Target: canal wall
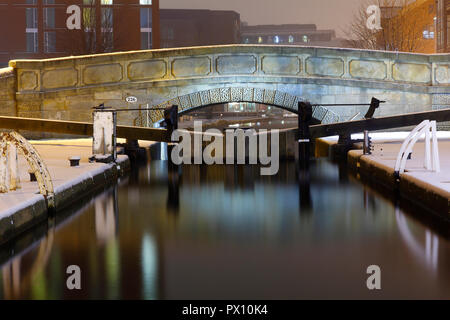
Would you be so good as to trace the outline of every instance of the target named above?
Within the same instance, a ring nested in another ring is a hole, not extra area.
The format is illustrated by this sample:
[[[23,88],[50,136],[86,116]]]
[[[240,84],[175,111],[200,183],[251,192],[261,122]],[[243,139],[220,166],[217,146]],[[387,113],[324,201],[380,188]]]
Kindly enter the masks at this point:
[[[412,155],[412,159],[407,161],[405,173],[401,174],[399,181],[395,176],[394,171],[396,159],[402,144],[408,133],[404,132],[400,133],[391,132],[387,133],[371,134],[374,150],[371,155],[364,155],[362,149],[350,150],[347,154],[347,164],[350,170],[356,174],[363,180],[393,193],[397,192],[400,196],[417,208],[421,208],[423,211],[435,214],[446,221],[450,221],[450,134],[443,132],[438,133],[439,141],[438,141],[440,156],[441,172],[426,171],[424,167],[425,148],[423,139],[416,143]],[[337,137],[318,139],[316,151],[317,156],[332,156],[333,147],[337,142]],[[362,135],[354,135],[353,138],[362,138]],[[355,148],[361,147],[361,143],[355,144]]]
[[[90,141],[72,140],[62,141],[36,142],[32,143],[46,163],[54,185],[56,215],[61,210],[75,203],[83,202],[86,195],[115,183],[119,177],[125,174],[130,169],[130,163],[126,155],[118,155],[117,164],[89,163],[88,158],[91,154],[91,148]],[[49,213],[44,196],[38,193],[37,182],[30,182],[26,163],[20,161],[21,189],[0,195],[0,245],[19,235],[25,231],[47,220]],[[69,167],[68,156],[79,155],[81,159],[79,167]]]
[[[420,143],[416,146],[416,150],[413,154],[413,160],[409,160],[405,173],[401,174],[399,181],[394,175],[395,157],[384,157],[379,155],[363,155],[362,150],[353,150],[348,153],[348,163],[350,168],[364,179],[380,185],[390,190],[399,192],[399,195],[418,207],[436,214],[450,222],[450,164],[446,159],[450,154],[446,151],[441,157],[441,162],[442,168],[440,173],[428,172],[423,168],[424,155],[424,143]],[[444,143],[440,141],[441,151],[444,151],[450,147],[450,140]],[[401,144],[397,144],[399,150]]]

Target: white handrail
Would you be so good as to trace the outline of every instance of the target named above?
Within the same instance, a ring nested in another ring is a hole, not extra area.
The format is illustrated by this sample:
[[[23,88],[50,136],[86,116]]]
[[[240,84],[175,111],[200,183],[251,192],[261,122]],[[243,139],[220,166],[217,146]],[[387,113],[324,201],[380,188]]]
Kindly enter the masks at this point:
[[[424,166],[427,170],[431,170],[435,172],[440,172],[440,168],[438,146],[436,130],[436,121],[423,120],[418,126],[414,128],[404,141],[396,160],[395,169],[395,173],[397,177],[404,173],[408,157],[417,141],[421,138],[422,135],[425,135],[425,153]],[[432,144],[430,149],[430,139]]]

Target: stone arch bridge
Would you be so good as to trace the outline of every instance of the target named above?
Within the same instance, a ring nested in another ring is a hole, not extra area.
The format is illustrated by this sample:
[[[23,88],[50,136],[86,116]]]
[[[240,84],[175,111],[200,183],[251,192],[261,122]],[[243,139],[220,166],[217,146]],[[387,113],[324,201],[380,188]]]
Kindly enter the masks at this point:
[[[369,103],[372,96],[387,101],[374,116],[382,116],[450,107],[450,54],[427,55],[346,49],[293,46],[226,45],[215,46],[124,52],[40,60],[12,60],[8,69],[0,69],[0,115],[6,115],[79,121],[92,121],[92,108],[100,103],[117,108],[139,108],[176,103],[184,110],[225,102],[241,101],[258,102],[276,106],[295,112],[297,103],[301,98],[315,104]],[[316,108],[314,116],[325,123],[346,120],[358,112],[364,113],[367,107],[338,106],[327,108]],[[143,112],[120,112],[119,124],[133,125]],[[162,115],[156,112],[149,117],[152,123]],[[132,96],[138,98],[135,104],[126,102],[126,98]]]

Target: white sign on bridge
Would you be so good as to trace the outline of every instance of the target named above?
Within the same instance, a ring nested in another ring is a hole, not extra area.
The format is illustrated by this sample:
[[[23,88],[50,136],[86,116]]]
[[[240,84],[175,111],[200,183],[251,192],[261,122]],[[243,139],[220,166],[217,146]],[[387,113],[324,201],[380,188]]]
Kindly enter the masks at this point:
[[[126,98],[126,102],[131,103],[136,103],[137,101],[137,97],[131,96],[127,97]]]

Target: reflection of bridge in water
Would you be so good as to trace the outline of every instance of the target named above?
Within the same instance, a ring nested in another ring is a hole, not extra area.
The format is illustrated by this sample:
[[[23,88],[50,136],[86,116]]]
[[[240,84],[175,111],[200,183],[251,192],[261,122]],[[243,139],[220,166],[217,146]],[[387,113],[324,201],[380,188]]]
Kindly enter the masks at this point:
[[[232,235],[233,243],[244,239],[247,246],[259,241],[256,231],[264,224],[254,210],[248,211],[250,203],[257,201],[263,206],[268,204],[270,199],[260,198],[257,194],[269,194],[266,186],[260,184],[262,178],[247,168],[233,172],[220,167],[186,166],[183,170],[183,179],[173,170],[168,176],[162,161],[160,171],[153,166],[141,171],[139,177],[131,177],[128,187],[119,194],[116,188],[106,192],[87,203],[81,208],[71,212],[48,226],[39,240],[19,251],[9,251],[10,256],[0,262],[3,298],[36,297],[37,288],[44,288],[54,284],[41,282],[46,272],[58,272],[62,281],[56,285],[64,286],[66,264],[82,262],[83,275],[90,279],[88,283],[83,282],[83,287],[89,291],[96,286],[103,288],[89,293],[94,295],[103,290],[110,291],[109,297],[119,297],[119,290],[124,290],[125,282],[133,276],[137,277],[141,283],[141,288],[129,287],[127,293],[137,290],[135,294],[147,298],[165,298],[173,294],[172,282],[166,278],[174,273],[174,246],[178,241],[191,240],[192,227],[199,236],[216,239],[209,231],[216,223]],[[303,235],[294,236],[305,240],[313,237],[316,231],[330,239],[338,234],[341,227],[349,228],[347,220],[337,224],[321,223],[334,220],[333,209],[326,211],[322,200],[316,197],[318,193],[327,194],[335,193],[343,186],[338,181],[345,176],[331,175],[311,182],[303,181],[302,188],[309,187],[309,205],[304,203],[305,190],[297,194],[299,200],[298,204],[278,203],[271,218],[275,226],[265,239],[272,239],[277,242],[290,239],[295,231],[282,220],[288,218],[283,212],[290,206],[299,206],[300,221]],[[439,237],[432,231],[426,228],[420,233],[410,227],[409,218],[397,209],[392,221],[408,252],[433,275],[441,271],[440,264],[445,268],[446,260],[440,261],[439,256],[449,248],[439,245]],[[246,198],[232,214],[217,216],[207,202],[198,200],[208,198],[217,192],[229,194],[223,197],[223,203],[215,202],[215,207],[231,206],[236,199],[232,192],[241,188],[241,199]],[[139,214],[146,216],[137,217],[131,214],[150,193],[157,198],[166,197],[165,205],[167,217],[163,219],[157,207]],[[278,183],[295,173],[295,168],[281,166],[280,177],[270,180],[281,193],[297,193],[296,183],[282,187]],[[147,231],[141,235],[136,233],[129,221],[132,217],[156,227],[151,233]],[[193,211],[183,213],[179,205],[201,212],[195,216],[199,224],[186,223],[184,215],[192,215]],[[134,261],[141,263],[140,274],[131,275],[124,261]],[[52,251],[61,255],[58,270],[50,266],[56,262],[48,259]],[[95,231],[93,235],[87,230],[80,234],[85,227],[90,225]],[[250,228],[237,224],[236,220],[255,226]],[[208,192],[201,191],[199,185],[209,185]],[[347,196],[344,190],[335,195],[343,199]],[[304,227],[312,223],[317,224],[311,231]],[[70,295],[67,291],[61,289],[60,297]],[[310,211],[311,207],[319,208],[313,215]],[[30,295],[30,287],[34,287],[35,295]],[[317,172],[325,172],[329,168],[323,167]],[[362,226],[361,235],[368,231]],[[373,219],[363,215],[359,219]],[[401,257],[405,258],[408,254],[402,252]],[[173,206],[177,197],[178,206]],[[379,232],[389,231],[380,228]],[[294,198],[289,194],[287,198]]]

